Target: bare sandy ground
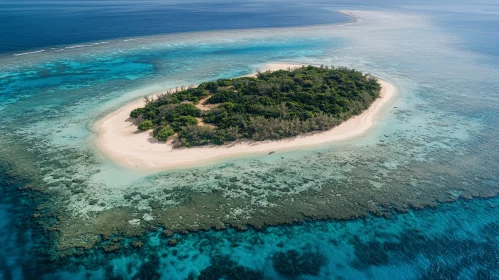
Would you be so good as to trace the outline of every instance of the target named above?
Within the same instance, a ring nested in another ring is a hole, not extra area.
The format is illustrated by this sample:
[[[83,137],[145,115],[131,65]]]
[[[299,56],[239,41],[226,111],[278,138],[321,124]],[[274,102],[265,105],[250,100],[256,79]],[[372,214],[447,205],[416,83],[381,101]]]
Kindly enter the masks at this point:
[[[236,158],[244,155],[259,154],[264,155],[273,150],[278,151],[290,150],[308,146],[316,145],[332,141],[340,141],[354,138],[363,135],[367,130],[375,125],[379,117],[396,95],[398,89],[392,84],[385,81],[379,80],[382,86],[380,97],[365,111],[360,115],[354,117],[342,123],[338,126],[326,132],[311,133],[281,140],[256,142],[250,141],[244,141],[221,146],[211,146],[191,148],[173,149],[171,144],[157,141],[152,135],[152,130],[147,132],[141,132],[137,130],[137,125],[128,116],[133,109],[144,106],[144,100],[137,101],[126,105],[100,119],[95,125],[97,147],[109,158],[123,167],[142,170],[163,170],[194,166],[205,165],[228,158]],[[265,66],[265,70],[273,70],[292,68],[302,66],[298,64],[269,64]]]

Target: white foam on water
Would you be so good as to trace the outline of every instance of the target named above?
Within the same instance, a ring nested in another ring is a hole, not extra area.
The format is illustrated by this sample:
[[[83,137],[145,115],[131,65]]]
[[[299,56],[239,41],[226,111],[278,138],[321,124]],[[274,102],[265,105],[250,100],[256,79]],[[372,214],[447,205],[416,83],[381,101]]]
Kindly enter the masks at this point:
[[[40,51],[36,51],[21,53],[16,53],[12,55],[14,56],[21,56],[33,54],[45,52],[45,50],[38,50]]]

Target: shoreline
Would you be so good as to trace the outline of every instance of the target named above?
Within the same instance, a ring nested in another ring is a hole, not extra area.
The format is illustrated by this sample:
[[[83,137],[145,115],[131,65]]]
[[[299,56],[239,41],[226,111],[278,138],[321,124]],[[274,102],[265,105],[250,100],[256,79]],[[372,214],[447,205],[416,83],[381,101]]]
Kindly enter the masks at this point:
[[[143,99],[129,103],[106,115],[94,124],[96,135],[95,143],[97,147],[108,159],[122,167],[135,170],[152,171],[157,171],[210,165],[225,159],[233,159],[260,154],[265,155],[269,152],[274,150],[278,152],[296,150],[301,148],[315,146],[329,142],[336,142],[359,137],[375,125],[383,110],[397,94],[397,88],[391,83],[378,79],[382,87],[379,98],[374,101],[369,108],[359,115],[351,118],[330,130],[322,132],[313,132],[289,138],[279,140],[255,141],[247,140],[239,141],[219,146],[214,145],[199,147],[173,149],[172,145],[157,141],[152,135],[152,130],[145,132],[138,131],[137,126],[128,114],[135,108],[141,107],[145,104]],[[262,71],[271,71],[303,66],[299,64],[272,63],[266,65]]]

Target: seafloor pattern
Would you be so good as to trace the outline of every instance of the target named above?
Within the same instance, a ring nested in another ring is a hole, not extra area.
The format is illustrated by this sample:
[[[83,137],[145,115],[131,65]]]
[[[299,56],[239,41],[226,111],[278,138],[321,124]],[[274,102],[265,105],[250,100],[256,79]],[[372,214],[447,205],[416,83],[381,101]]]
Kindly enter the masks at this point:
[[[433,26],[431,19],[414,15],[384,12],[355,12],[359,20],[352,24],[278,30],[207,33],[148,38],[99,46],[83,50],[68,50],[34,55],[30,60],[3,56],[0,86],[0,129],[0,157],[7,172],[26,193],[26,198],[33,206],[32,218],[52,238],[45,243],[53,259],[66,255],[87,254],[88,250],[98,248],[108,252],[119,252],[127,248],[149,246],[141,238],[144,234],[157,231],[159,242],[176,243],[193,237],[178,237],[175,233],[233,227],[238,230],[259,229],[267,226],[322,219],[346,219],[375,215],[389,217],[396,211],[406,211],[464,198],[495,196],[498,190],[499,174],[495,163],[499,162],[497,80],[499,70],[484,63],[480,55],[455,48],[456,39]],[[177,85],[193,84],[201,81],[250,73],[260,65],[273,61],[282,61],[347,66],[370,72],[397,85],[400,91],[399,96],[375,129],[359,139],[291,152],[233,160],[206,167],[149,174],[119,169],[95,151],[92,124],[96,119],[129,99]],[[427,252],[422,244],[447,244],[429,237],[419,238],[415,232],[403,232],[396,241],[384,242],[351,240],[357,269],[369,264],[387,264],[390,255],[406,250],[400,243],[411,243],[411,253],[420,253],[431,259],[442,252]],[[287,276],[323,273],[324,253],[311,248],[306,250],[285,250],[271,257],[277,273]],[[225,253],[198,273],[208,276],[221,271],[258,278],[262,272],[232,265]],[[147,266],[158,266],[164,258],[152,253],[141,268],[131,267],[133,271],[148,271]],[[497,225],[492,223],[482,229],[484,233]],[[473,246],[489,246],[478,241]]]

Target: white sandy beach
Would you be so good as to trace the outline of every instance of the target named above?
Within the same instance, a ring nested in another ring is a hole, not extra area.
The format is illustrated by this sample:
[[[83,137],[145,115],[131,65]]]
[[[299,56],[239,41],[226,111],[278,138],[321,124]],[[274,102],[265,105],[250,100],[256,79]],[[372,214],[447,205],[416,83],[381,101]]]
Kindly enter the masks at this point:
[[[227,158],[233,158],[244,155],[257,154],[264,155],[273,150],[279,151],[290,150],[308,146],[321,144],[332,141],[340,141],[354,138],[363,135],[367,130],[375,125],[378,119],[396,95],[398,89],[392,84],[385,81],[379,80],[382,86],[380,97],[363,113],[348,120],[331,130],[324,132],[312,133],[282,140],[257,142],[247,141],[220,146],[212,146],[191,148],[173,149],[171,144],[157,141],[152,135],[152,130],[147,132],[141,132],[137,130],[137,126],[129,117],[130,112],[136,108],[144,106],[144,100],[133,102],[124,106],[100,119],[95,125],[97,145],[105,155],[120,165],[131,169],[148,170],[164,170],[190,166],[204,165]],[[275,70],[302,66],[297,64],[269,64],[265,66],[265,70]]]

